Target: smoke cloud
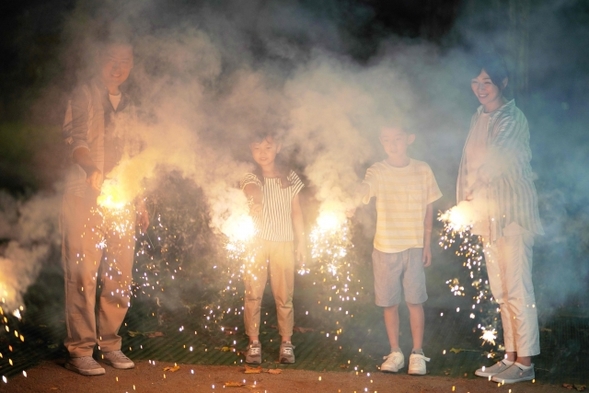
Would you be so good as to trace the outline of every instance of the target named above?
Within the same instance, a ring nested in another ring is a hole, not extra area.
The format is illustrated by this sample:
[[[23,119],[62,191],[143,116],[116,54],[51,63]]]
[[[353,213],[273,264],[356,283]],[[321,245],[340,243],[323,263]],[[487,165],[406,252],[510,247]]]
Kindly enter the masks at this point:
[[[22,305],[22,297],[27,289],[35,280],[43,264],[52,252],[58,248],[61,241],[58,226],[58,218],[61,198],[57,194],[53,196],[37,195],[23,201],[15,198],[0,190],[0,301],[12,310]]]
[[[410,154],[431,164],[444,196],[438,207],[443,210],[455,204],[454,190],[457,168],[470,117],[478,104],[469,89],[468,65],[472,47],[488,44],[502,50],[508,40],[504,23],[498,31],[487,25],[480,29],[476,18],[460,17],[448,41],[439,45],[385,35],[381,41],[372,43],[372,54],[360,61],[349,54],[368,42],[344,27],[360,26],[373,18],[369,6],[326,2],[315,6],[297,1],[162,2],[129,0],[97,4],[82,0],[66,15],[62,33],[60,60],[65,70],[60,87],[74,79],[80,81],[91,75],[97,40],[106,34],[134,37],[135,65],[128,86],[142,113],[133,128],[134,138],[142,148],[137,154],[125,158],[112,175],[130,196],[147,192],[160,171],[177,171],[200,186],[206,196],[213,228],[223,233],[231,216],[245,214],[245,200],[237,185],[244,172],[251,170],[248,143],[249,134],[260,129],[274,129],[284,136],[285,153],[314,190],[321,209],[344,210],[367,165],[383,157],[376,135],[383,125],[402,125],[418,135]],[[537,283],[550,297],[556,293],[562,301],[582,288],[565,285],[586,262],[587,230],[580,218],[586,215],[586,196],[589,192],[582,170],[587,163],[586,142],[582,126],[587,120],[574,104],[579,91],[571,88],[570,99],[558,97],[556,83],[551,75],[562,66],[555,51],[563,46],[552,40],[549,46],[537,44],[557,31],[559,37],[587,38],[587,30],[570,22],[572,3],[565,1],[534,8],[528,23],[537,36],[531,38],[530,79],[547,83],[528,86],[533,96],[524,109],[530,123],[540,197],[548,235],[544,244],[557,254],[565,249],[580,261],[559,266],[554,286],[544,283],[553,279],[540,267],[542,283]],[[16,282],[15,277],[33,277],[44,252],[42,244],[53,244],[53,240],[40,242],[41,234],[21,234],[4,245],[2,267],[7,282]],[[5,207],[0,227],[6,233],[27,224],[7,206],[17,202],[3,196]],[[56,221],[58,204],[50,197],[54,210],[39,217],[40,222]],[[559,235],[580,237],[580,247],[571,251],[569,242],[561,241]],[[481,7],[480,17],[496,20],[496,9]],[[584,75],[572,62],[563,70],[575,75]],[[19,256],[33,263],[25,268],[16,263]],[[37,198],[16,209],[36,207]],[[566,130],[566,137],[556,137],[558,130]],[[539,254],[540,266],[548,265]],[[450,267],[442,264],[439,274]],[[572,45],[566,53],[575,53]]]

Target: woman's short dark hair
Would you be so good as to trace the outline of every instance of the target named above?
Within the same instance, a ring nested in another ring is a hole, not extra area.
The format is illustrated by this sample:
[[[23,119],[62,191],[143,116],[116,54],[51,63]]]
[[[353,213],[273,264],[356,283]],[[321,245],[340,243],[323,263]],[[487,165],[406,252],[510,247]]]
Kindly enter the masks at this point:
[[[501,89],[503,88],[502,83],[509,76],[506,64],[502,57],[496,53],[486,53],[476,57],[473,68],[472,77],[478,76],[483,69],[489,76],[494,84]]]

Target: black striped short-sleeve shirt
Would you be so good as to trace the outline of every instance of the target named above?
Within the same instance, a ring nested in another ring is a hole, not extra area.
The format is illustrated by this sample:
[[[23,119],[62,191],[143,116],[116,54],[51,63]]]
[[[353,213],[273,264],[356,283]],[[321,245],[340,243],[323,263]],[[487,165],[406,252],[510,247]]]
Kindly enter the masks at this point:
[[[252,173],[247,173],[242,180],[241,185],[242,190],[247,184],[254,184],[261,187],[263,196],[263,207],[262,214],[253,217],[257,232],[257,237],[271,241],[294,241],[294,235],[292,219],[292,203],[293,199],[300,191],[304,186],[297,174],[291,170],[287,178],[290,184],[287,188],[282,188],[280,178],[264,178],[264,185],[262,185],[258,178]]]

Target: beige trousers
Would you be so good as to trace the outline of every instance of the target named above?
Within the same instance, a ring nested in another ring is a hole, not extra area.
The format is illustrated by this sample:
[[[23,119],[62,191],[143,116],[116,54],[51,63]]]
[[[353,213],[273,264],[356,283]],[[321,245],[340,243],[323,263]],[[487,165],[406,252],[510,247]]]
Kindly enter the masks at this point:
[[[518,357],[534,356],[540,353],[538,320],[532,276],[532,249],[534,242],[533,234],[513,222],[504,231],[504,235],[498,239],[496,243],[485,247],[485,257],[491,291],[500,307],[504,338],[504,344],[506,352],[517,352]]]
[[[294,275],[294,267],[295,263],[293,242],[278,242],[263,240],[259,240],[254,260],[252,264],[246,267],[244,278],[245,290],[245,306],[244,319],[246,334],[250,336],[259,336],[261,305],[269,269],[271,287],[276,306],[278,325],[280,335],[290,337],[293,333],[294,320],[293,311]]]
[[[83,198],[66,193],[63,200],[61,220],[62,236],[62,256],[65,278],[65,303],[67,334],[64,344],[72,357],[91,356],[96,343],[102,351],[121,350],[121,339],[118,332],[129,307],[135,240],[134,236],[135,220],[135,211],[129,211],[114,217],[110,214],[102,215],[96,209],[96,195]],[[97,297],[99,287],[101,296]]]

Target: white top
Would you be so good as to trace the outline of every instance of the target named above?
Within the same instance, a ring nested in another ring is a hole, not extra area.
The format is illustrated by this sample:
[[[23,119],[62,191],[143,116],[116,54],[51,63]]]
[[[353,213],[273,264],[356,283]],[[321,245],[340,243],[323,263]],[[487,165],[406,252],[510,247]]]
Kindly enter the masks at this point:
[[[113,95],[109,93],[109,101],[110,101],[113,108],[116,111],[121,100],[122,94],[120,93],[116,95]]]

